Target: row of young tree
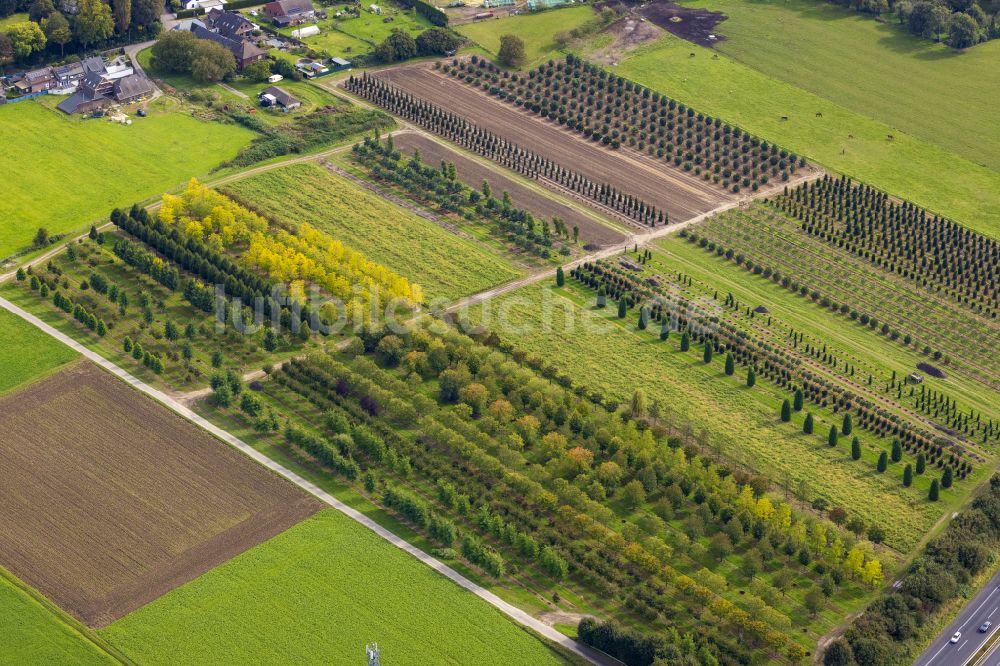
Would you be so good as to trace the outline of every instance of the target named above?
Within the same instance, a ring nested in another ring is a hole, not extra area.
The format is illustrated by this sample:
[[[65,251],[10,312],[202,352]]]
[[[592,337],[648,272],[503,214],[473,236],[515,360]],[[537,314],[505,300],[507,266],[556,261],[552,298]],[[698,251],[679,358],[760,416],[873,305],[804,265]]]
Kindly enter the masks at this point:
[[[904,346],[920,352],[936,362],[943,359],[946,364],[950,360],[940,351],[925,345],[921,348],[910,333],[903,332],[876,317],[853,307],[848,303],[839,303],[796,278],[751,259],[733,248],[686,230],[681,230],[680,236],[708,251],[732,261],[738,266],[777,284],[804,298],[808,298],[819,306],[844,316]],[[913,399],[914,407],[948,428],[968,437],[978,437],[984,442],[1000,437],[1000,424],[990,419],[985,420],[974,409],[959,410],[956,401],[922,387],[919,394],[906,381],[898,379],[894,371],[891,379],[885,381],[883,391],[901,401],[905,396]],[[839,361],[822,350],[807,346],[804,351],[836,369]],[[917,368],[934,376],[944,377],[943,371],[928,363],[920,363]],[[852,381],[863,381],[863,378],[855,378],[855,367],[844,362],[841,367]],[[874,379],[870,373],[867,378],[867,386],[873,386]],[[988,372],[985,368],[980,367],[980,372]],[[793,341],[793,347],[798,348],[798,344]]]
[[[346,83],[346,88],[389,111],[440,135],[466,148],[491,159],[506,167],[532,178],[545,179],[560,187],[579,194],[620,216],[647,226],[663,225],[669,222],[667,214],[632,195],[607,184],[598,183],[474,124],[462,117],[406,93],[377,77],[366,72],[360,77],[351,75]]]
[[[394,146],[390,135],[384,145],[370,137],[352,148],[356,161],[367,169],[369,174],[378,180],[402,188],[411,197],[419,201],[436,204],[443,212],[459,215],[471,220],[480,219],[493,223],[512,245],[543,258],[549,258],[553,249],[566,256],[571,250],[563,243],[557,243],[557,238],[569,239],[570,232],[560,220],[536,220],[530,212],[515,206],[508,192],[504,191],[500,199],[495,198],[489,183],[484,181],[481,190],[474,190],[463,184],[453,163],[442,162],[439,169],[422,163],[418,149],[408,161]],[[579,231],[575,228],[573,241],[577,242]]]
[[[804,159],[741,130],[631,81],[610,73],[596,65],[570,55],[565,61],[551,62],[525,74],[511,73],[478,56],[444,65],[443,70],[459,80],[480,88],[499,98],[565,125],[589,139],[615,149],[627,145],[732,191],[749,188],[755,191],[772,178],[787,180],[797,167],[806,165]]]
[[[831,177],[827,173],[823,178],[794,188],[773,200],[773,204],[785,214],[799,221],[804,231],[870,261],[885,270],[911,280],[921,286],[944,294],[983,315],[995,318],[1000,307],[1000,243],[955,222],[930,213],[906,201],[893,201],[888,195],[862,183],[855,183],[847,176]]]
[[[515,360],[525,356],[501,354],[454,333],[440,337],[419,331],[404,336],[368,330],[348,346],[345,357],[315,356],[291,362],[272,375],[276,385],[298,397],[285,404],[311,404],[314,410],[345,415],[351,423],[377,433],[383,445],[358,445],[348,452],[358,464],[367,488],[382,487],[367,475],[391,477],[395,488],[403,485],[435,511],[503,557],[505,569],[536,570],[558,580],[562,575],[598,595],[624,599],[623,614],[648,621],[678,623],[672,609],[680,598],[695,606],[710,605],[722,624],[716,627],[694,627],[698,643],[727,661],[754,650],[785,651],[799,659],[803,651],[782,636],[791,624],[788,616],[770,605],[786,603],[774,585],[787,585],[779,573],[789,567],[815,581],[814,613],[853,579],[878,586],[882,576],[879,558],[831,523],[796,515],[789,505],[765,494],[766,485],[733,473],[669,442],[642,418],[632,419],[630,410],[609,412],[590,401],[586,387],[571,390],[547,381]],[[716,564],[735,551],[753,591],[730,600],[725,579],[703,567],[702,561]],[[327,424],[324,435],[331,442],[344,428]],[[438,399],[429,401],[421,385],[434,386]],[[738,628],[743,640],[734,640],[724,627]],[[427,497],[428,485],[441,489],[438,498]],[[666,521],[682,521],[683,531],[667,527]]]
[[[943,446],[935,435],[901,419],[872,400],[856,395],[805,366],[789,350],[771,345],[755,336],[748,336],[742,329],[706,310],[702,305],[663,288],[642,282],[631,272],[602,261],[586,262],[570,271],[572,277],[596,292],[597,306],[602,308],[608,299],[617,301],[619,317],[625,317],[629,310],[637,310],[637,327],[641,330],[659,324],[661,339],[666,340],[672,331],[681,331],[681,350],[693,340],[705,345],[708,360],[714,355],[727,354],[727,374],[732,364],[739,364],[753,371],[753,382],[759,375],[788,391],[802,390],[807,400],[820,406],[854,413],[859,426],[879,436],[899,438],[904,448],[914,453],[924,452],[932,464],[953,468],[961,479],[974,469],[971,460]]]
[[[0,20],[16,12],[27,12],[29,20],[10,24],[0,34],[0,66],[13,62],[23,65],[28,65],[43,58],[47,52],[64,56],[68,52],[81,55],[96,46],[104,47],[130,43],[135,40],[152,37],[159,31],[162,3],[156,0],[58,0],[56,4],[51,0],[0,0]]]

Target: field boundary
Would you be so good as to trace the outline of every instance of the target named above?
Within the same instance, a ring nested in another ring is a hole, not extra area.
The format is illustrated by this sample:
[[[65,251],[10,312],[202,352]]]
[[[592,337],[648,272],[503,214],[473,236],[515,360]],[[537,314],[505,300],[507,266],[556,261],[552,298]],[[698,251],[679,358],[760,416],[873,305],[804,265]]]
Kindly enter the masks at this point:
[[[7,300],[0,297],[0,307],[20,317],[62,343],[70,347],[103,369],[254,460],[375,533],[394,546],[406,552],[463,588],[473,593],[519,624],[529,628],[551,641],[599,666],[612,665],[614,661],[569,638],[494,594],[382,526],[372,519],[337,499],[313,483],[261,453],[238,438],[202,417],[161,391],[150,386],[125,370],[50,326],[35,316]]]

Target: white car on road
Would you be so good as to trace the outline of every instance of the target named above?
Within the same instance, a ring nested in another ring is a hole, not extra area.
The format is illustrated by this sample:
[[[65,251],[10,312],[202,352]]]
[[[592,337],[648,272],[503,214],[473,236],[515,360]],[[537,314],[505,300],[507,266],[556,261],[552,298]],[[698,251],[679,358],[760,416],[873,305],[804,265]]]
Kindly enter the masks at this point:
[[[950,643],[954,644],[956,643],[960,640],[962,635],[961,632],[957,632],[950,638]]]

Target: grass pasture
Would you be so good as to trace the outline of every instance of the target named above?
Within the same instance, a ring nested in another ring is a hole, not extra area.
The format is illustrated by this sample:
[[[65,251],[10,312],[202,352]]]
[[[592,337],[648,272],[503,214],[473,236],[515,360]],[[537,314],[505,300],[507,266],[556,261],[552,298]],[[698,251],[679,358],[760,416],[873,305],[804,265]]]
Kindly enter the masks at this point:
[[[77,358],[77,353],[65,346],[54,342],[50,337],[16,316],[5,311],[0,311],[0,338],[4,344],[0,354],[0,396],[21,385],[51,372]]]
[[[650,400],[659,400],[668,423],[689,424],[691,433],[705,432],[705,446],[713,452],[770,477],[772,481],[811,501],[816,496],[884,529],[887,544],[906,553],[949,507],[958,505],[972,482],[968,481],[943,494],[941,503],[929,503],[917,488],[902,488],[898,465],[882,476],[874,470],[875,449],[866,452],[867,465],[851,463],[848,442],[830,449],[824,436],[837,417],[813,408],[816,436],[801,434],[802,414],[794,416],[792,424],[782,424],[777,417],[782,398],[789,397],[760,381],[752,391],[743,385],[743,370],[731,379],[723,376],[721,358],[706,366],[696,345],[687,354],[679,351],[676,333],[664,344],[651,333],[638,334],[633,319],[616,320],[613,306],[600,313],[592,307],[593,296],[569,281],[562,291],[543,285],[516,290],[485,306],[474,306],[468,317],[474,322],[481,322],[517,348],[538,355],[589,388],[599,388],[607,397],[626,402],[638,386],[644,388]]]
[[[78,364],[0,400],[0,428],[7,434],[0,442],[0,455],[8,468],[0,502],[4,534],[0,542],[0,564],[87,625],[99,628],[313,514],[319,503],[92,364]]]
[[[103,638],[143,664],[181,664],[234,662],[351,663],[363,659],[365,643],[378,641],[385,662],[400,665],[488,663],[502,665],[535,665],[564,663],[541,640],[527,633],[491,607],[333,509],[322,512],[102,630]]]
[[[383,14],[374,14],[368,11],[366,6],[358,6],[360,13],[358,17],[335,18],[334,14],[342,10],[355,7],[351,5],[332,5],[324,9],[329,18],[315,23],[321,30],[320,34],[302,40],[312,48],[325,51],[331,55],[350,59],[352,55],[364,53],[383,41],[396,29],[404,30],[415,37],[420,33],[432,26],[428,20],[418,14],[412,9],[404,9],[391,2],[379,3]],[[280,33],[290,36],[298,28],[282,28]]]
[[[928,143],[935,144],[969,160],[1000,172],[1000,133],[983,131],[983,122],[995,109],[996,90],[1000,90],[1000,70],[995,66],[1000,55],[1000,42],[990,41],[963,52],[909,34],[889,15],[884,23],[833,4],[803,0],[744,2],[733,0],[710,0],[694,5],[725,13],[729,17],[716,30],[726,37],[716,45],[717,50],[754,69],[828,99],[856,113],[870,117]],[[961,91],[961,104],[955,104],[955,91]]]
[[[0,219],[6,220],[0,229],[0,259],[29,246],[37,229],[43,226],[52,234],[80,231],[105,217],[113,207],[125,205],[182,185],[192,176],[205,174],[221,162],[231,158],[253,137],[253,133],[237,126],[205,122],[168,110],[168,100],[153,102],[148,118],[134,118],[130,127],[101,120],[67,116],[53,107],[59,98],[44,98],[5,106],[0,112],[5,131],[18,138],[16,149],[0,151],[0,173],[6,174],[5,193],[0,200]]]
[[[1000,237],[1000,173],[815,94],[761,72],[739,62],[665,33],[661,38],[624,55],[614,72],[726,121],[831,168],[958,221],[971,228],[995,238]],[[808,68],[812,60],[805,59],[801,67]]]
[[[427,300],[438,298],[452,300],[489,288],[518,277],[521,273],[505,259],[482,248],[479,244],[455,235],[431,222],[380,198],[357,185],[314,164],[297,164],[267,172],[226,185],[223,190],[266,214],[289,223],[305,221],[423,287]]]
[[[455,27],[458,32],[476,43],[494,56],[499,52],[500,37],[505,34],[513,34],[518,36],[525,42],[526,61],[523,69],[530,69],[553,55],[558,49],[554,39],[557,33],[566,32],[583,25],[595,17],[594,10],[587,5],[550,10],[535,14],[525,14],[463,24]]]
[[[91,640],[71,619],[64,617],[60,611],[35,593],[31,593],[5,571],[0,570],[0,617],[4,618],[4,643],[0,651],[0,662],[11,664],[75,664],[83,666],[120,663]]]

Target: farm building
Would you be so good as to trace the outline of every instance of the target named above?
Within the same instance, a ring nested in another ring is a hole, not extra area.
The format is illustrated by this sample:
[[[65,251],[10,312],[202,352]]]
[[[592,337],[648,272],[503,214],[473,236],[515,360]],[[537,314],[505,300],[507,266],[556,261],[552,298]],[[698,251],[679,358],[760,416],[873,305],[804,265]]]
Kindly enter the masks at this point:
[[[224,11],[220,9],[213,9],[204,16],[204,23],[205,27],[216,32],[232,39],[248,39],[255,28],[253,23],[237,13]]]
[[[88,113],[116,103],[129,103],[143,98],[151,94],[154,89],[152,83],[142,74],[131,74],[121,77],[112,77],[104,73],[92,71],[86,74],[76,87],[76,92],[58,105],[59,109],[69,114],[80,113]]]
[[[527,7],[530,11],[539,11],[545,9],[550,9],[569,5],[573,4],[573,0],[528,0]]]
[[[342,58],[336,57],[330,58],[330,65],[329,69],[334,72],[346,70],[351,68],[352,64],[351,62]]]
[[[316,16],[315,10],[310,0],[275,0],[264,5],[262,10],[265,16],[271,19],[276,27],[285,27],[298,25],[304,22],[314,20]]]
[[[224,5],[226,4],[226,0],[187,0],[184,4],[184,9],[189,10],[204,10],[206,13],[214,10],[222,10]]]
[[[482,6],[487,9],[491,8],[508,7],[516,5],[515,0],[485,0]]]
[[[301,107],[301,102],[282,89],[276,86],[271,86],[259,92],[258,99],[263,106],[278,106],[290,110]]]

